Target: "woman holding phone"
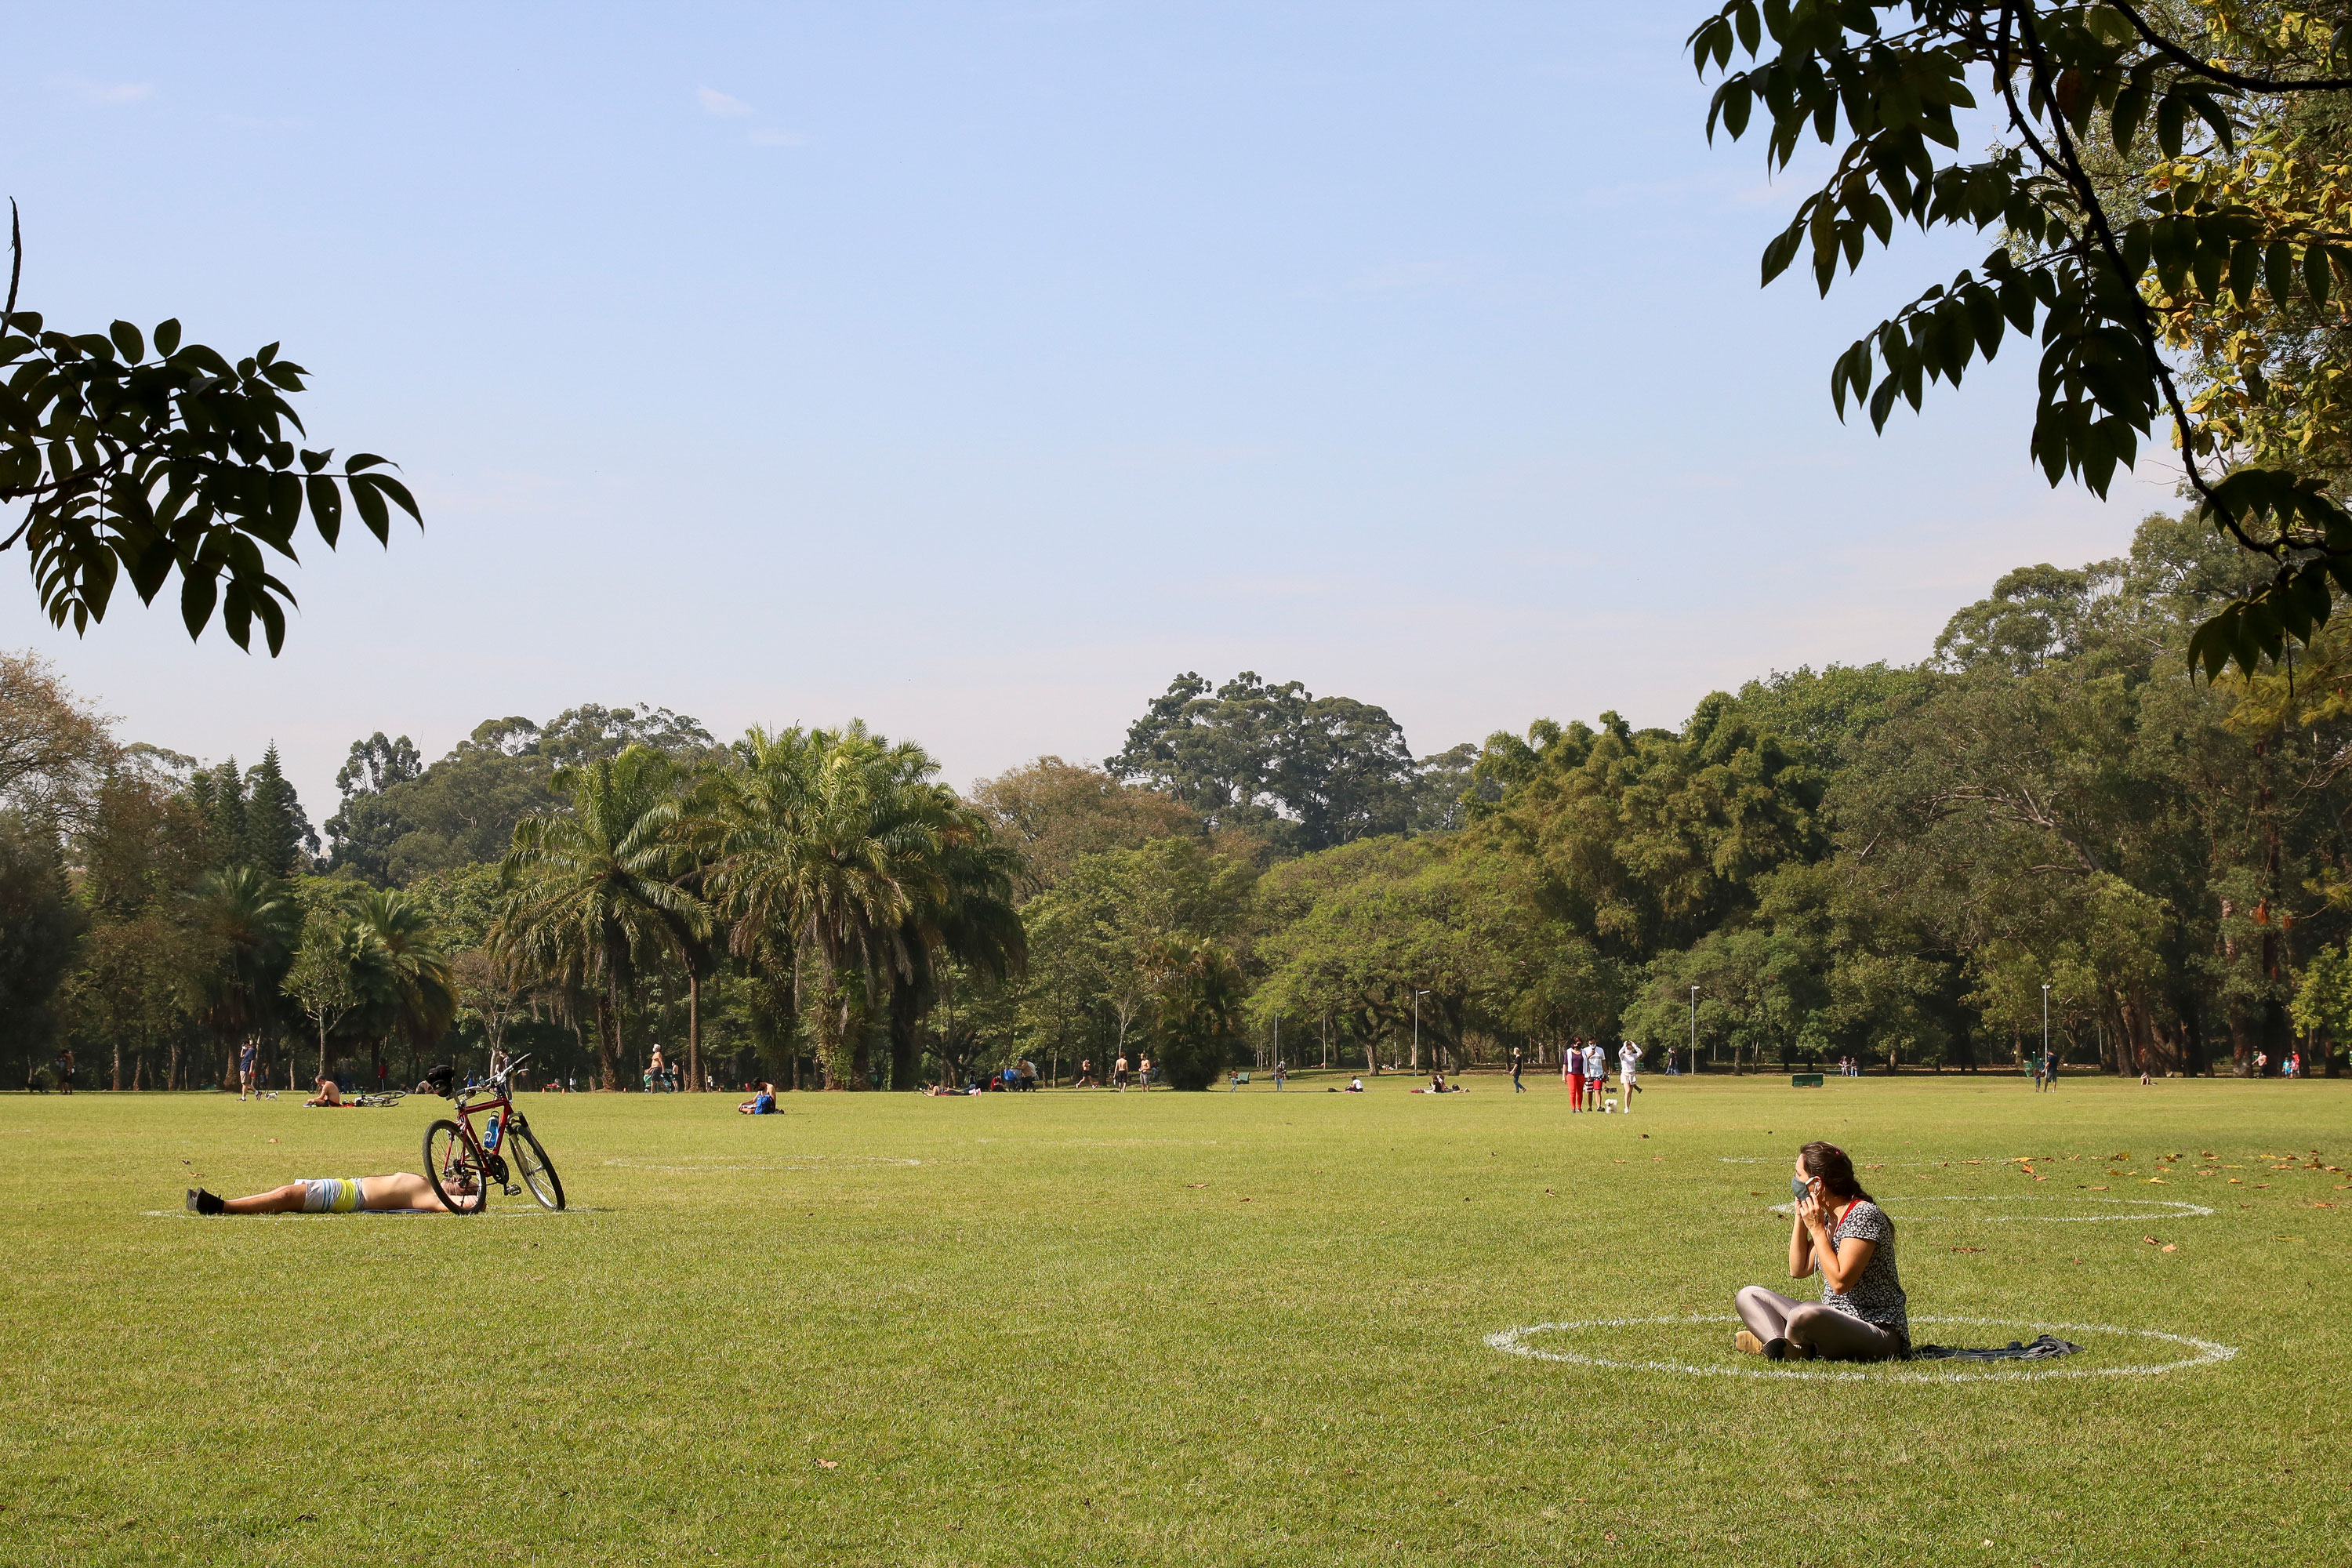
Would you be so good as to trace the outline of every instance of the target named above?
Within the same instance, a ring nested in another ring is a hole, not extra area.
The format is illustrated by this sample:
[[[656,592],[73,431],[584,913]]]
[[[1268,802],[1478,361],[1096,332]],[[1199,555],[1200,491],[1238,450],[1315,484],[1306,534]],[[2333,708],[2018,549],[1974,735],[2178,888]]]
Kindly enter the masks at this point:
[[[1735,1348],[1778,1361],[1814,1359],[1871,1361],[1907,1357],[1910,1349],[1906,1297],[1898,1280],[1893,1222],[1859,1184],[1850,1155],[1833,1144],[1814,1141],[1799,1151],[1791,1183],[1794,1202],[1789,1265],[1790,1279],[1805,1279],[1819,1269],[1824,1281],[1819,1303],[1802,1303],[1759,1286],[1743,1287],[1736,1295],[1736,1308],[1746,1327],[1735,1336]]]

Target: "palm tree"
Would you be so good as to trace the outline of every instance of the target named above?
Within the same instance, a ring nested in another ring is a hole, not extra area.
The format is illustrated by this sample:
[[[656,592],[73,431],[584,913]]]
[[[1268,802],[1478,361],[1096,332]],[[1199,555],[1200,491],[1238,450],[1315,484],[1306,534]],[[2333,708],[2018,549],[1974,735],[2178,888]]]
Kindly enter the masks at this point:
[[[403,891],[369,890],[353,900],[350,915],[356,939],[355,981],[377,1024],[370,1032],[376,1040],[394,1032],[404,1035],[414,1048],[427,1048],[441,1039],[454,1021],[459,1003],[457,984],[441,937],[428,910]]]
[[[1012,899],[1021,858],[1011,846],[996,841],[988,816],[940,784],[929,785],[939,795],[940,826],[932,884],[939,896],[914,906],[902,923],[898,941],[908,960],[906,970],[893,977],[890,1020],[893,1089],[915,1089],[916,1027],[939,999],[942,970],[950,962],[999,982],[1024,969],[1028,953],[1024,926]]]
[[[206,979],[197,1017],[230,1051],[222,1082],[234,1079],[236,1043],[258,1035],[272,1018],[276,995],[291,956],[301,917],[284,883],[247,866],[206,873],[194,888],[195,924],[219,958]]]
[[[492,951],[503,963],[593,994],[604,1089],[619,1089],[623,1000],[648,963],[665,954],[683,956],[687,944],[709,930],[709,912],[695,893],[679,885],[680,776],[666,753],[634,744],[615,757],[555,773],[552,786],[570,800],[567,809],[527,816],[518,824],[501,870],[516,889],[489,935]]]
[[[928,783],[937,765],[918,745],[888,742],[856,721],[841,731],[752,729],[737,749],[743,766],[718,781],[706,831],[702,883],[728,919],[730,950],[777,973],[786,963],[793,968],[793,1005],[798,1012],[798,961],[805,954],[816,967],[815,1047],[829,1088],[864,1087],[868,1079],[865,1029],[887,981],[913,973],[909,921],[947,896],[939,864],[950,795]]]

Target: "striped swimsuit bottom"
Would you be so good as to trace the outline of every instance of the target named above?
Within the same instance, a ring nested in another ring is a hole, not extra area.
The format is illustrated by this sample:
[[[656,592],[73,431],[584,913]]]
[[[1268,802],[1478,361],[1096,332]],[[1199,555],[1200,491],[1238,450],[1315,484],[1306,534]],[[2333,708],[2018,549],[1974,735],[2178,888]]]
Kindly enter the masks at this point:
[[[335,1179],[304,1179],[305,1193],[302,1212],[308,1214],[360,1212],[365,1208],[361,1178]]]

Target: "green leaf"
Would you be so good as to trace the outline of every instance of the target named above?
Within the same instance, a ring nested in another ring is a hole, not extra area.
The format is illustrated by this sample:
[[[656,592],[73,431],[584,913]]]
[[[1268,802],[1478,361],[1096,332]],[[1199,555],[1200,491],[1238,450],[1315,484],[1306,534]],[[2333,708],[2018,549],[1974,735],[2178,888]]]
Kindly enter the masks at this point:
[[[311,516],[315,527],[330,549],[334,548],[338,542],[341,520],[342,494],[333,480],[326,477],[314,475],[304,481]]]
[[[184,621],[193,640],[198,637],[210,618],[217,600],[217,588],[210,574],[194,563],[183,565],[183,584],[181,605]]]
[[[2157,118],[2157,132],[2159,149],[2168,159],[2178,159],[2181,153],[2185,108],[2181,95],[2177,89],[2167,94],[2158,105]]]
[[[386,475],[370,475],[371,483],[394,504],[398,506],[422,526],[421,512],[411,493],[402,481]]]
[[[2227,241],[2207,239],[2198,245],[2194,254],[2192,268],[2200,296],[2207,301],[2215,300],[2219,296],[2222,276],[2231,260]]]
[[[2281,239],[2271,243],[2265,250],[2264,280],[2275,304],[2284,305],[2293,291],[2295,270],[2294,247],[2290,242]]]
[[[110,340],[124,363],[135,364],[145,358],[145,342],[139,329],[126,321],[118,320],[112,322],[109,330]]]
[[[2263,249],[2257,240],[2240,240],[2231,253],[2228,273],[2230,289],[2241,309],[2250,306],[2260,280]]]
[[[352,502],[362,522],[380,542],[389,546],[389,514],[384,499],[376,487],[374,476],[354,475],[347,482]]]
[[[153,342],[158,356],[167,360],[178,351],[182,333],[181,323],[174,318],[160,322],[153,330]]]
[[[2304,253],[2303,272],[2306,289],[2315,308],[2324,310],[2326,306],[2332,281],[2326,253],[2323,246],[2312,245],[2306,247]]]

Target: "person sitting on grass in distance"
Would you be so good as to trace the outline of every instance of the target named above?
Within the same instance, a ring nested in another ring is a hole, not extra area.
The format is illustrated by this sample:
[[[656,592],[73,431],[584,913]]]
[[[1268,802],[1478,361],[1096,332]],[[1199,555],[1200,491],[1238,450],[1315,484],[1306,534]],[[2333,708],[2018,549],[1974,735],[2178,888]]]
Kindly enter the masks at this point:
[[[752,1099],[740,1104],[737,1109],[740,1113],[753,1115],[776,1114],[776,1109],[773,1084],[762,1080],[758,1086],[756,1093]]]
[[[316,1079],[316,1091],[313,1097],[302,1103],[308,1107],[341,1108],[347,1106],[349,1102],[342,1100],[337,1084],[333,1081],[322,1077]]]
[[[1735,1335],[1735,1349],[1777,1361],[1812,1359],[1873,1361],[1908,1357],[1907,1300],[1898,1279],[1893,1222],[1859,1184],[1850,1155],[1835,1145],[1817,1141],[1804,1145],[1797,1158],[1791,1187],[1795,1195],[1789,1261],[1790,1279],[1804,1279],[1819,1269],[1824,1280],[1822,1301],[1805,1304],[1757,1285],[1738,1290],[1735,1306],[1747,1327]]]
[[[199,1187],[186,1191],[187,1210],[206,1215],[297,1213],[313,1214],[398,1211],[449,1212],[424,1176],[405,1172],[360,1178],[300,1180],[261,1194],[225,1199]],[[459,1184],[471,1178],[456,1176]]]
[[[1345,1092],[1355,1093],[1360,1093],[1365,1092],[1360,1076],[1352,1076]]]

